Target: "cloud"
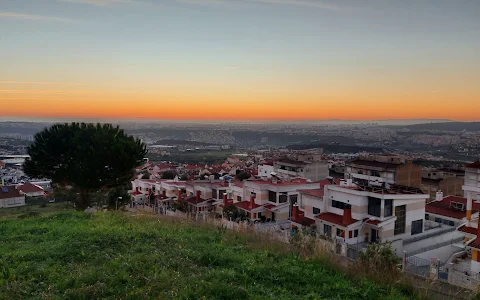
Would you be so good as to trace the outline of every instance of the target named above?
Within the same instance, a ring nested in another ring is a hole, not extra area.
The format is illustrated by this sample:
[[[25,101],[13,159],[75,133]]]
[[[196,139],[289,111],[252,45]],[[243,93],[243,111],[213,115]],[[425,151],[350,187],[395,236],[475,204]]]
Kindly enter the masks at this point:
[[[38,21],[42,21],[63,22],[74,22],[73,20],[65,18],[54,17],[38,15],[27,14],[8,12],[4,12],[0,11],[0,19],[18,19],[23,20]]]
[[[236,2],[238,3],[242,2],[244,3],[248,2],[253,3],[259,3],[277,5],[292,5],[313,8],[329,10],[343,10],[344,7],[332,4],[319,0],[239,0],[235,1],[227,0],[176,0],[177,2],[182,3],[190,4],[207,5],[231,4]],[[89,1],[85,0],[83,1]]]
[[[61,85],[80,86],[85,86],[88,84],[78,83],[73,83],[53,82],[46,82],[28,81],[0,81],[0,84],[16,84],[23,85],[21,84],[34,85]]]
[[[199,5],[211,5],[224,4],[227,2],[224,0],[175,0],[180,3]]]
[[[98,6],[104,6],[114,4],[128,4],[137,3],[137,1],[131,0],[60,0],[58,1],[73,3],[77,3],[93,5]]]
[[[269,4],[290,5],[309,7],[321,9],[334,10],[340,10],[343,8],[342,7],[335,5],[326,3],[321,1],[313,0],[251,0],[251,1]]]

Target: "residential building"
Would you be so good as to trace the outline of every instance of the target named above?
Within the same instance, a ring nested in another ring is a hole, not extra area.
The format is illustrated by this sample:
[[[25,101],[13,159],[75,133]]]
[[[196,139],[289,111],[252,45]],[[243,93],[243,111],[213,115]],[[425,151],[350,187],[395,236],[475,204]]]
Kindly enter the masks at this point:
[[[26,205],[25,200],[25,195],[20,192],[17,188],[18,187],[11,185],[7,185],[9,186],[0,186],[0,208],[7,208],[12,207],[25,206]]]
[[[275,169],[274,168],[274,163],[272,162],[266,162],[258,165],[258,176],[261,178],[270,178],[273,176],[270,174],[274,173]]]
[[[342,182],[338,185],[324,185],[323,191],[319,191],[307,193],[302,191],[302,204],[306,210],[305,215],[315,217],[317,227],[320,233],[326,236],[338,238],[349,244],[392,241],[393,242],[401,241],[393,247],[402,248],[402,240],[413,235],[422,233],[424,229],[425,200],[429,197],[416,188],[401,186],[392,184],[387,188],[383,187],[365,186],[355,184],[350,180]],[[307,207],[312,207],[311,212]]]
[[[436,200],[431,202],[427,203],[425,207],[425,219],[431,222],[435,222],[439,224],[451,226],[459,226],[467,221],[466,217],[466,213],[467,199],[462,197],[455,196],[451,196],[443,197],[443,194],[440,190],[437,194]],[[472,208],[472,215],[477,216],[480,209],[480,203],[473,203]]]
[[[28,197],[40,197],[45,196],[45,192],[43,188],[40,186],[30,183],[25,183],[25,184],[17,186],[17,188],[20,192]]]
[[[476,161],[476,162],[469,164],[465,166],[465,174],[463,190],[464,190],[464,197],[468,198],[470,197],[476,201],[480,201],[480,161]]]
[[[363,185],[381,186],[387,184],[393,184],[420,188],[422,181],[422,170],[421,166],[415,165],[401,156],[385,155],[373,155],[371,156],[363,156],[346,162],[345,175],[345,179],[350,179]]]
[[[464,182],[464,179],[456,176],[456,175],[442,170],[436,169],[427,168],[422,170],[422,183],[421,188],[423,192],[430,195],[430,202],[436,199],[437,192],[443,192],[444,195],[459,196],[463,196],[462,186]]]
[[[274,171],[280,176],[285,176],[294,178],[297,177],[305,178],[314,181],[316,181],[327,178],[329,175],[328,163],[324,161],[304,161],[285,159],[281,159],[275,163],[274,167]]]
[[[319,182],[312,182],[308,180],[299,178],[289,181],[281,181],[274,178],[271,180],[248,180],[243,182],[243,184],[233,184],[232,189],[232,195],[234,200],[241,199],[250,199],[233,203],[240,209],[244,210],[249,218],[254,219],[258,219],[263,216],[267,219],[277,221],[284,220],[288,220],[291,214],[293,204],[297,203],[299,195],[301,190],[317,189],[319,186]]]

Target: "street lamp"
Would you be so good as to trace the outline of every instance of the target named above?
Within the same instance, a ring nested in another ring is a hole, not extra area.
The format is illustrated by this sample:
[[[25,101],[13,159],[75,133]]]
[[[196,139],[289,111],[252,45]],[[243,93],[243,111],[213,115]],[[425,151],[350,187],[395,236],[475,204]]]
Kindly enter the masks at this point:
[[[117,197],[116,202],[116,210],[118,210],[118,200],[122,200],[123,198],[120,196],[121,197]]]
[[[376,219],[373,217],[369,217],[367,220],[363,221],[359,229],[358,229],[359,231],[357,235],[357,243],[356,245],[358,251],[358,244],[360,233],[363,227],[368,221],[372,221]]]

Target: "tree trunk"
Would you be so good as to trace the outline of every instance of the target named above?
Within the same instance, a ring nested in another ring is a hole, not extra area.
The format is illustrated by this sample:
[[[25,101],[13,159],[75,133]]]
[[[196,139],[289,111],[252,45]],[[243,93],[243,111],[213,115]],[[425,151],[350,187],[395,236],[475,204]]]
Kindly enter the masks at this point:
[[[89,195],[87,190],[83,189],[81,189],[79,195],[80,196],[79,199],[78,203],[79,205],[79,209],[84,210],[87,208],[88,208],[89,202]]]

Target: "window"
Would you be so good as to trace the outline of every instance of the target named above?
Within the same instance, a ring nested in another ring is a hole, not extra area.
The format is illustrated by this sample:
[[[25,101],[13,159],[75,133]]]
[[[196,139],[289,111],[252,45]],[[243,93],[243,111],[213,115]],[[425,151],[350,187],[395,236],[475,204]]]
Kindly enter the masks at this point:
[[[372,197],[368,197],[368,214],[372,216],[380,217],[381,215],[381,200],[377,198]]]
[[[218,199],[218,191],[215,189],[213,189],[212,192],[212,198],[217,199]]]
[[[334,200],[332,200],[332,207],[338,208],[340,209],[351,208],[351,205],[346,203]]]
[[[442,219],[437,217],[436,217],[434,221],[438,223],[442,223]]]
[[[378,177],[380,177],[380,173],[377,171],[371,171],[371,176]]]
[[[429,214],[425,214],[425,219],[428,220],[429,220]]]
[[[226,191],[224,190],[220,190],[218,193],[218,198],[214,198],[217,199],[223,199],[223,195],[224,195]]]
[[[337,228],[336,231],[336,235],[340,237],[344,237],[345,236],[344,234],[344,230],[343,230],[339,228]]]
[[[357,229],[355,230],[354,231],[354,236],[355,238],[358,237],[359,230]]]
[[[386,199],[384,202],[384,217],[388,217],[392,216],[393,212],[393,200],[391,199]]]
[[[277,199],[276,192],[270,191],[269,190],[268,201],[271,202],[276,203],[277,201]]]
[[[298,195],[292,195],[288,196],[290,197],[290,203],[295,204],[297,203]]]
[[[242,201],[242,200],[241,196],[237,196],[237,201],[240,201],[238,202]]]
[[[313,215],[320,214],[320,209],[315,207],[313,207],[313,214],[315,214]]]
[[[331,235],[332,227],[330,225],[324,224],[324,235],[329,236],[327,237],[331,237]]]
[[[403,206],[399,206],[395,207],[395,215],[397,218],[394,225],[394,235],[402,234],[405,233],[406,210],[406,205],[401,205]]]
[[[423,221],[422,219],[420,220],[412,221],[411,232],[412,235],[422,233],[423,231]]]
[[[14,205],[15,203],[15,199],[10,199],[12,198],[8,199],[8,205]]]
[[[255,199],[256,197],[256,193],[255,192],[251,192],[251,197],[252,195]]]
[[[279,203],[286,203],[288,200],[287,193],[280,193],[279,198]]]
[[[448,225],[451,226],[455,226],[455,225],[454,221],[448,221]]]

